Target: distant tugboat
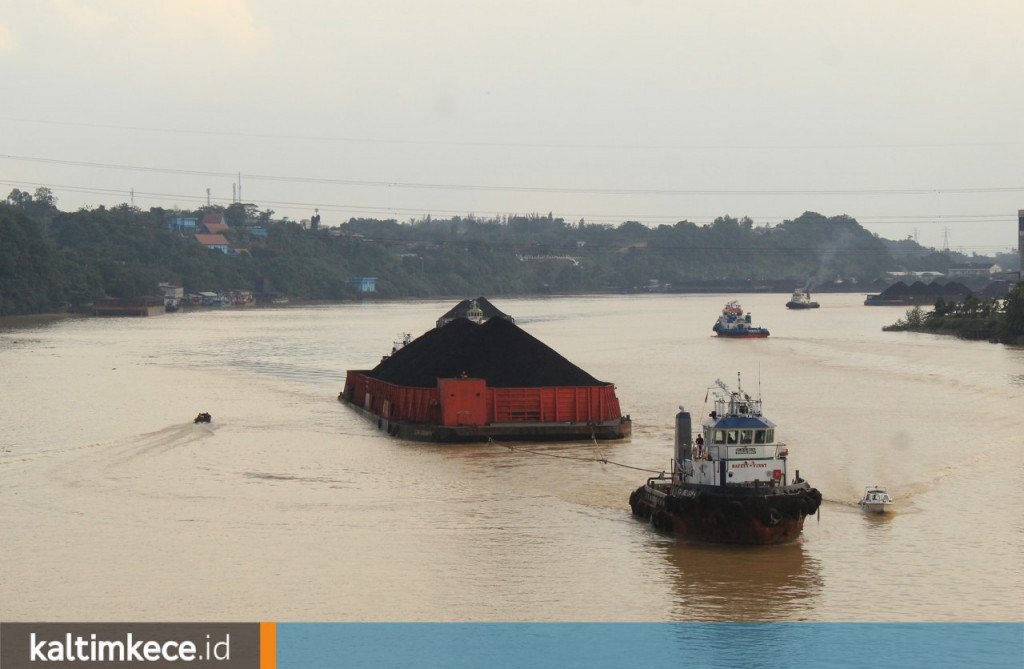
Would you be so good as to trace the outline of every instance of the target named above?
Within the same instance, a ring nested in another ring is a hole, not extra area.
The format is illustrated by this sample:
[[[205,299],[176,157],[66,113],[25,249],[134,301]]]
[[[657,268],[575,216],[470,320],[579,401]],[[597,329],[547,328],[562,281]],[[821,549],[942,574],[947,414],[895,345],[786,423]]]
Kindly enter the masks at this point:
[[[811,296],[809,292],[801,289],[797,289],[793,293],[789,302],[786,303],[786,307],[790,309],[815,309],[820,307],[819,303],[811,300]]]
[[[783,543],[796,539],[801,533],[805,518],[819,510],[822,494],[800,478],[798,469],[791,484],[787,484],[788,448],[775,440],[775,424],[761,415],[761,399],[754,399],[741,390],[733,391],[721,381],[716,381],[722,392],[716,391],[715,409],[705,421],[695,443],[691,439],[691,416],[681,406],[676,418],[675,456],[671,463],[671,477],[653,477],[630,495],[629,502],[634,516],[648,518],[656,529],[675,532],[687,537],[709,542],[763,545]]]
[[[719,336],[737,338],[764,338],[769,336],[769,330],[761,327],[754,327],[751,322],[751,313],[744,313],[737,300],[732,300],[725,305],[712,330]]]

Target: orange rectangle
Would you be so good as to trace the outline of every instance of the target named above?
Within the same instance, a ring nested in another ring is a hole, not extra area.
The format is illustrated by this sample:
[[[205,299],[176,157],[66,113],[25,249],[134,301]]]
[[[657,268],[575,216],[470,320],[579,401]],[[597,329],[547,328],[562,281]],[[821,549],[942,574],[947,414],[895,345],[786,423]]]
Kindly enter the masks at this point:
[[[276,622],[260,622],[260,669],[276,669]]]

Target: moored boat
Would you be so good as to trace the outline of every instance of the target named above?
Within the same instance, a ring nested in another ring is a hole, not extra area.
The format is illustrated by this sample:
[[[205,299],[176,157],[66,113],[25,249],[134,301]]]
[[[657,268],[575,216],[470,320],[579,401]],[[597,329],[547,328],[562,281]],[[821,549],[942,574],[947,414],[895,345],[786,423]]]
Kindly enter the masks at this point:
[[[875,486],[867,487],[859,503],[860,508],[867,512],[881,514],[887,513],[889,507],[893,506],[893,500],[891,496],[883,486]]]
[[[790,309],[814,309],[820,307],[819,303],[811,299],[810,292],[801,289],[797,289],[793,293],[790,299],[786,304],[786,307]]]
[[[764,338],[769,336],[769,330],[762,327],[756,327],[752,325],[752,316],[748,311],[746,314],[736,299],[727,302],[713,327],[713,331],[719,336],[737,338]]]
[[[715,391],[715,408],[703,422],[696,440],[692,439],[690,414],[681,407],[675,425],[675,456],[671,461],[670,474],[651,478],[631,494],[629,501],[634,516],[648,518],[656,529],[674,532],[686,537],[710,542],[763,545],[790,542],[800,535],[806,517],[818,511],[822,498],[821,493],[800,477],[798,469],[788,484],[788,447],[776,439],[775,424],[763,416],[761,399],[754,399],[741,389],[734,391],[721,381],[716,381],[721,391]]]

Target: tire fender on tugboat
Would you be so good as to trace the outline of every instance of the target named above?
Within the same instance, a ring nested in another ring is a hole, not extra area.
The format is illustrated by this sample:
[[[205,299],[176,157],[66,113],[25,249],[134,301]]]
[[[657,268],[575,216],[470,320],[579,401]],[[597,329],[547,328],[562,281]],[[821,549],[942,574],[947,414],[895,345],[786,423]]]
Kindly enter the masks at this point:
[[[781,514],[775,507],[766,507],[761,515],[761,520],[764,525],[768,527],[775,527],[783,519]]]

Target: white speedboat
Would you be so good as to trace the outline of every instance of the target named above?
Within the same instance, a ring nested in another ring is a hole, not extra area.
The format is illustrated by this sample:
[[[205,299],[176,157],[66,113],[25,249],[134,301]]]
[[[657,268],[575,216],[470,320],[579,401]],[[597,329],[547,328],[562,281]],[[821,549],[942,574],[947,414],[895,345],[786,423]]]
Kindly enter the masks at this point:
[[[884,487],[878,486],[874,486],[866,488],[859,504],[862,510],[873,513],[883,514],[887,512],[889,507],[893,505],[893,500],[891,496]]]

